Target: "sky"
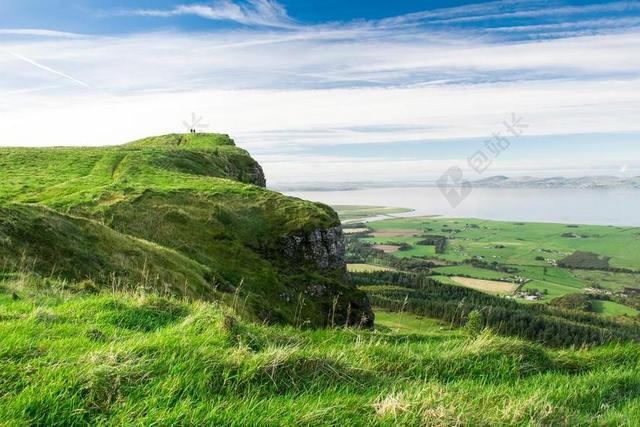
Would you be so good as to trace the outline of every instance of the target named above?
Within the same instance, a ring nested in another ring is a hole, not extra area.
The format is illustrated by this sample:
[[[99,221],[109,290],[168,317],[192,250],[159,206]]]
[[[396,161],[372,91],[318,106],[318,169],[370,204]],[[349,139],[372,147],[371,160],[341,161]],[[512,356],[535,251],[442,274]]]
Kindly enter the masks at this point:
[[[640,1],[444,1],[306,0],[122,1],[1,0],[0,5],[0,146],[114,145],[151,135],[185,131],[192,126],[200,131],[227,133],[261,162],[270,183],[365,181],[408,181],[435,180],[451,167],[460,167],[471,180],[494,175],[525,176],[640,175]]]

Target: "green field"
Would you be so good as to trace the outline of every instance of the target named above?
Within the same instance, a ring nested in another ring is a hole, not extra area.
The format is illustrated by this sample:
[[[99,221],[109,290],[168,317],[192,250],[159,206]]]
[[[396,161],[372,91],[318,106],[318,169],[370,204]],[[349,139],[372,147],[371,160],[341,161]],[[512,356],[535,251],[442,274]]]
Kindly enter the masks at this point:
[[[434,337],[444,337],[448,338],[457,337],[465,338],[463,331],[457,328],[453,328],[442,322],[432,319],[424,317],[416,316],[410,313],[403,313],[391,312],[380,309],[376,309],[376,322],[380,330],[386,328],[395,333],[428,335]]]
[[[576,278],[584,283],[588,286],[594,286],[596,285],[614,291],[620,291],[625,287],[636,288],[640,288],[640,274],[633,274],[612,272],[594,271],[575,270],[571,272]]]
[[[543,301],[548,301],[566,294],[583,292],[587,287],[601,287],[618,293],[626,287],[640,288],[640,228],[514,222],[424,217],[411,217],[380,220],[367,223],[368,234],[358,237],[359,241],[368,244],[389,244],[404,245],[405,249],[393,252],[393,256],[399,258],[420,258],[450,265],[432,268],[431,272],[440,282],[451,284],[456,283],[444,276],[460,276],[488,280],[499,280],[517,276],[526,279],[520,290],[527,292],[539,291],[538,297]],[[577,251],[592,253],[599,257],[608,257],[610,268],[621,268],[635,271],[639,273],[562,268],[556,264]],[[443,236],[448,239],[445,253],[436,253],[434,246],[418,245],[424,236]],[[635,313],[633,308],[626,306],[626,310],[602,309],[604,313],[612,314]]]
[[[371,264],[360,264],[356,263],[354,264],[347,264],[347,271],[352,272],[360,272],[381,271],[389,271],[393,269],[383,266]]]
[[[366,225],[374,231],[401,229],[412,229],[422,233],[444,235],[450,237],[450,250],[441,258],[456,261],[472,256],[480,256],[489,261],[495,261],[506,264],[520,264],[545,266],[547,262],[534,259],[538,256],[557,260],[576,251],[587,251],[611,257],[611,266],[640,270],[640,228],[607,226],[594,226],[582,225],[575,227],[559,224],[505,222],[471,219],[417,218],[404,218],[376,221]],[[561,237],[566,233],[580,234],[579,238]]]
[[[604,314],[614,316],[624,315],[633,316],[638,316],[638,310],[631,308],[615,302],[609,301],[594,300],[592,303],[594,306],[594,311]]]
[[[387,237],[381,236],[379,237],[368,237],[362,238],[362,241],[368,242],[372,244],[382,244],[401,245],[404,243],[411,245],[411,247],[405,250],[400,250],[395,253],[395,256],[407,258],[408,257],[435,256],[436,252],[433,246],[422,245],[418,245],[417,242],[423,240],[418,237],[399,236]]]
[[[436,267],[432,271],[436,274],[448,276],[466,276],[481,279],[493,280],[506,279],[511,276],[508,274],[491,270],[478,268],[468,265],[461,265],[457,266]]]
[[[523,286],[523,289],[533,289],[546,290],[543,300],[547,300],[569,293],[581,292],[585,285],[582,281],[578,279],[568,270],[556,267],[547,267],[520,265],[515,265],[519,270],[521,275],[533,280]]]
[[[384,215],[388,215],[390,216],[394,214],[411,212],[411,209],[390,207],[358,205],[332,205],[332,207],[339,215],[342,221],[346,221],[350,222]]]
[[[519,339],[500,337],[488,331],[473,333],[408,313],[378,312],[378,329],[372,331],[342,328],[313,330],[258,324],[243,320],[217,304],[134,293],[71,293],[59,283],[21,276],[0,285],[0,426],[46,425],[286,425],[412,426],[579,425],[631,425],[640,411],[640,345],[633,343],[609,345],[588,349],[553,350]]]

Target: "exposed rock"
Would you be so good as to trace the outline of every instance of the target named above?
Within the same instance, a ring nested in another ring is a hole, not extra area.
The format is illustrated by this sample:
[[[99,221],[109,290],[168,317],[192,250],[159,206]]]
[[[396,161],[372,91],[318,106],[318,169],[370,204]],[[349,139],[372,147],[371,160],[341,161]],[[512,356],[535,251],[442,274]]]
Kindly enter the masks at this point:
[[[311,264],[321,270],[332,270],[338,273],[340,287],[336,288],[330,285],[315,283],[307,286],[304,292],[308,297],[318,301],[330,301],[335,298],[339,300],[337,312],[333,313],[332,325],[346,325],[367,328],[373,327],[374,321],[374,315],[366,295],[347,282],[346,276],[345,248],[342,231],[340,225],[328,228],[319,228],[307,233],[301,232],[290,235],[286,238],[284,254],[296,264]]]
[[[374,315],[367,297],[365,297],[359,300],[350,302],[350,310],[352,315],[348,323],[353,326],[364,328],[370,328],[374,326]]]
[[[346,264],[344,259],[345,249],[344,242],[342,236],[342,230],[340,226],[336,226],[326,229],[317,229],[309,233],[301,232],[288,236],[285,246],[285,255],[292,260],[300,262],[311,262],[321,269],[345,269]]]
[[[327,290],[326,286],[319,284],[311,284],[305,291],[305,292],[308,296],[315,297],[321,297],[325,295],[327,291]]]
[[[266,188],[266,180],[263,169],[262,168],[260,164],[256,162],[255,165],[251,171],[250,174],[252,176],[252,180],[255,185]]]

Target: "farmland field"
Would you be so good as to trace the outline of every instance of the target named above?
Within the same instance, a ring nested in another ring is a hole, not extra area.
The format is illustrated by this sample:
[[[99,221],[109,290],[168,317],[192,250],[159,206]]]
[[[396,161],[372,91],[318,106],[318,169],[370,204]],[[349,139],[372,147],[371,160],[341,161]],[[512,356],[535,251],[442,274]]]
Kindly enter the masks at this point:
[[[601,255],[611,257],[610,263],[612,267],[640,270],[640,228],[609,226],[572,225],[541,223],[506,222],[470,219],[428,218],[419,217],[415,218],[397,218],[372,222],[366,225],[374,232],[401,230],[415,230],[420,234],[435,234],[447,236],[451,239],[449,251],[440,257],[448,260],[457,261],[473,255],[507,264],[548,265],[550,260],[558,260],[578,251],[592,252]],[[394,241],[410,243],[420,237],[398,238]],[[387,241],[395,239],[386,237]]]
[[[347,264],[347,270],[350,272],[360,272],[381,271],[388,271],[392,270],[391,268],[377,265],[369,264],[359,264]]]
[[[449,266],[434,268],[433,271],[438,274],[454,276],[461,276],[475,277],[475,278],[491,280],[504,279],[509,277],[509,275],[505,273],[493,271],[494,270],[483,269],[467,265],[462,265],[458,266]]]
[[[360,253],[362,263],[375,261],[376,265],[387,264],[396,266],[406,264],[411,260],[422,260],[429,263],[417,270],[432,276],[440,283],[471,287],[491,294],[514,295],[522,302],[533,300],[548,302],[564,295],[590,292],[595,312],[611,315],[635,315],[639,306],[637,299],[624,294],[624,289],[640,289],[640,228],[629,227],[493,221],[473,219],[426,217],[387,218],[368,222],[361,227],[357,236],[349,238],[375,249],[383,249],[385,253]],[[446,245],[440,248],[435,247],[436,239],[446,239]],[[595,295],[599,289],[608,298],[601,298]],[[500,282],[508,279],[512,283]]]
[[[639,311],[621,304],[610,301],[593,301],[594,306],[594,310],[599,313],[615,316],[619,315],[623,315],[636,316]]]
[[[379,216],[410,212],[412,209],[391,207],[371,206],[349,205],[334,205],[333,207],[340,216],[343,221],[350,221]]]
[[[517,285],[512,283],[492,280],[486,280],[454,276],[450,278],[455,284],[477,290],[492,294],[501,295],[505,295],[512,294],[517,289]]]

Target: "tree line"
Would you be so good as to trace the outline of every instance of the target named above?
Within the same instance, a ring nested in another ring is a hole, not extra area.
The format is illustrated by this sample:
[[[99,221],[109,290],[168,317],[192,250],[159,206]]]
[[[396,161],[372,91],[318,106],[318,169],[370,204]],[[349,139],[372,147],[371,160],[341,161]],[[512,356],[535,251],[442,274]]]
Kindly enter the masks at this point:
[[[481,325],[492,329],[499,334],[524,338],[554,347],[585,346],[615,341],[640,340],[640,323],[634,320],[619,321],[588,313],[554,307],[544,304],[523,305],[509,299],[490,295],[466,288],[438,283],[423,274],[411,274],[396,272],[372,272],[351,274],[352,281],[359,285],[380,285],[380,289],[369,293],[369,299],[373,306],[393,311],[406,311],[418,315],[439,319],[455,326],[464,325],[470,312],[477,311],[481,313]],[[394,285],[406,288],[406,290],[390,289],[382,285]]]

